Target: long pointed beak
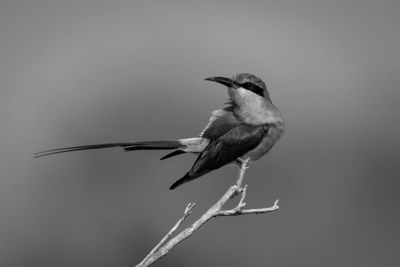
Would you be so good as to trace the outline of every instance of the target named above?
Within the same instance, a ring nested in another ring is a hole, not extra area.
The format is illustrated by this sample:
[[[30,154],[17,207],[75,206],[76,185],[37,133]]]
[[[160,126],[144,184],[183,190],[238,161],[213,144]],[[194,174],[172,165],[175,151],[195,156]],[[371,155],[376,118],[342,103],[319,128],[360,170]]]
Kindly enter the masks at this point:
[[[240,86],[232,80],[232,79],[224,77],[209,77],[204,80],[216,82],[224,85],[228,87],[237,88]]]

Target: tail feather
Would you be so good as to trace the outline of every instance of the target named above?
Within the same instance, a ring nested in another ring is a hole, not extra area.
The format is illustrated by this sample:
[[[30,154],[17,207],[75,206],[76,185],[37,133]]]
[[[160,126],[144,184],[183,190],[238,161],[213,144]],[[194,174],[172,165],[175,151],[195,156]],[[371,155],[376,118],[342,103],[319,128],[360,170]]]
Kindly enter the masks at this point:
[[[168,141],[162,140],[164,141],[153,141],[135,142],[132,144],[125,146],[124,149],[125,151],[142,150],[164,150],[175,149],[181,147],[185,147],[178,141]]]
[[[176,150],[175,150],[172,152],[167,154],[161,158],[159,159],[162,160],[167,159],[178,155],[186,153],[185,151],[178,149]]]
[[[67,152],[86,150],[106,148],[117,147],[122,147],[125,151],[142,150],[158,150],[175,149],[181,147],[185,147],[178,141],[146,141],[142,142],[130,142],[110,143],[102,144],[88,145],[69,147],[60,148],[48,150],[33,154],[35,158],[55,154]]]

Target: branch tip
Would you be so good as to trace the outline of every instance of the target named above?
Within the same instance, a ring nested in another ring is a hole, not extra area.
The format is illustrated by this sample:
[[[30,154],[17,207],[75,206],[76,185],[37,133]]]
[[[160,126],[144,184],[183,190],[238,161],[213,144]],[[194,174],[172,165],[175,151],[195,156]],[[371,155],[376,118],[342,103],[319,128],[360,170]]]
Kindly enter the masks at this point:
[[[279,202],[279,199],[276,199],[273,206],[274,208],[279,209],[279,204],[278,206]]]
[[[191,212],[192,208],[196,206],[196,203],[192,202],[194,203],[188,203],[188,204],[185,209],[184,214],[187,214]]]

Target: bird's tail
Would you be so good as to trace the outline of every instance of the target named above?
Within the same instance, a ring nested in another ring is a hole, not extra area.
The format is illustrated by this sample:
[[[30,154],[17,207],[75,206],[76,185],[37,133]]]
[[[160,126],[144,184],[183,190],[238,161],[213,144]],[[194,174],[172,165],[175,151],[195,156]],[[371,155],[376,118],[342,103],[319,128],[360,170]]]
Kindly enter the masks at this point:
[[[142,150],[165,150],[176,149],[185,147],[186,146],[179,141],[168,141],[163,140],[159,141],[147,141],[137,142],[133,141],[129,142],[111,143],[100,144],[88,145],[69,147],[60,148],[48,150],[33,154],[35,158],[49,155],[67,152],[85,150],[116,147],[122,147],[125,151]]]

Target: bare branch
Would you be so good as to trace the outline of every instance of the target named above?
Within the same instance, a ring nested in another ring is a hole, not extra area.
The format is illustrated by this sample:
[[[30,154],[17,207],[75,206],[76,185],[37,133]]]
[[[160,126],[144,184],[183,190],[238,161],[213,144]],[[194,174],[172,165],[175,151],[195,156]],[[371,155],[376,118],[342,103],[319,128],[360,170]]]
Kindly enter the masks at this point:
[[[238,159],[241,164],[240,170],[239,171],[239,175],[236,184],[239,187],[241,187],[245,172],[248,167],[248,163],[250,159],[251,158],[248,158],[244,160],[240,158]]]
[[[242,210],[244,209],[238,209],[238,207],[235,208],[230,210],[222,210],[215,216],[234,216],[252,214],[259,214],[268,213],[279,209],[278,203],[279,201],[280,200],[276,200],[273,206],[265,208],[252,209],[248,209]]]
[[[234,216],[250,214],[257,214],[268,213],[279,209],[278,200],[276,200],[273,206],[265,208],[253,209],[242,209],[246,205],[245,200],[247,189],[247,185],[242,187],[245,172],[248,167],[249,159],[237,159],[240,163],[240,168],[238,177],[236,184],[232,185],[216,203],[211,207],[197,220],[191,225],[175,236],[169,239],[172,235],[191,212],[191,211],[195,204],[191,203],[188,204],[183,215],[172,228],[150,252],[136,267],[141,267],[148,266],[167,254],[174,247],[193,234],[211,218],[221,216]],[[236,207],[230,210],[223,210],[222,208],[225,203],[241,193],[241,197]]]
[[[240,200],[236,208],[236,209],[240,210],[247,204],[244,202],[245,196],[246,198],[247,189],[247,185],[246,185],[242,188],[241,189],[241,193],[242,195]]]
[[[186,218],[191,214],[191,209],[197,204],[193,203],[189,203],[186,207],[183,215],[176,223],[171,229],[161,240],[149,253],[138,265],[139,266],[148,260],[155,252],[157,250],[166,242],[177,229]]]

